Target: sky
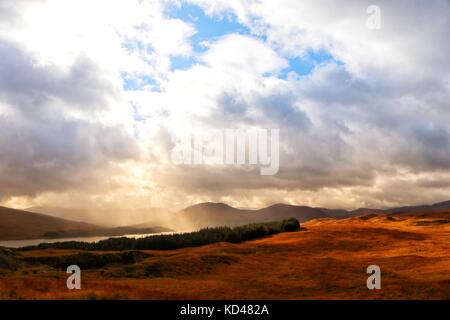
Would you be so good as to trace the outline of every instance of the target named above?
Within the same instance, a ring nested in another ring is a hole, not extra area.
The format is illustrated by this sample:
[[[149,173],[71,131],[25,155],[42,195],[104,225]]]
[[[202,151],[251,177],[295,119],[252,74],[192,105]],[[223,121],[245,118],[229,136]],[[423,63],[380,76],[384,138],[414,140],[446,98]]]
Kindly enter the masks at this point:
[[[158,207],[174,210],[202,201],[224,202],[238,207],[255,208],[279,202],[336,208],[385,207],[437,202],[450,199],[450,63],[449,58],[450,2],[445,0],[427,1],[423,0],[375,1],[380,10],[380,29],[367,28],[369,1],[233,0],[142,1],[78,0],[0,0],[0,204],[18,208],[38,206],[136,209]],[[214,129],[274,128],[280,130],[280,169],[276,175],[262,176],[252,166],[176,165],[170,158],[176,139],[190,132],[205,132]]]

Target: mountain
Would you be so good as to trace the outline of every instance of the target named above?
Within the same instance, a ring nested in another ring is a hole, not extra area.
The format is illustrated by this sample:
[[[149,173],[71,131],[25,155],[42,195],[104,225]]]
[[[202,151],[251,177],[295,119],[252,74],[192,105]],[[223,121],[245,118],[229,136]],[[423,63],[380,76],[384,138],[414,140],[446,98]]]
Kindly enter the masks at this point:
[[[41,214],[8,208],[4,207],[0,207],[0,240],[19,240],[43,238],[45,233],[51,231],[64,231],[73,230],[92,231],[99,228],[98,226],[90,224],[57,218]]]
[[[238,209],[223,203],[211,203],[213,202],[200,203],[186,208],[176,213],[174,220],[178,223],[174,227],[188,230],[206,227],[219,226],[227,225],[232,226],[243,224],[279,220],[291,218],[295,218],[302,222],[319,218],[335,218],[339,219],[343,218],[373,214],[403,214],[414,215],[430,213],[450,213],[450,201],[446,201],[430,205],[424,205],[401,207],[385,209],[360,208],[352,211],[348,211],[343,209],[332,209],[293,205],[278,203],[265,208],[255,210],[243,209]]]
[[[96,236],[118,236],[126,234],[146,234],[162,232],[172,230],[158,226],[162,225],[178,231],[189,231],[205,227],[222,226],[230,226],[295,218],[301,222],[319,218],[342,218],[374,214],[391,214],[418,215],[432,213],[450,213],[450,201],[446,201],[429,205],[408,206],[386,209],[361,208],[351,211],[303,206],[278,203],[265,208],[255,210],[235,208],[226,204],[209,202],[196,204],[174,213],[160,209],[155,211],[144,209],[140,211],[116,211],[112,213],[105,211],[101,212],[75,209],[67,209],[61,213],[56,213],[57,208],[41,208],[41,210],[51,210],[54,215],[62,215],[68,213],[68,217],[84,218],[83,221],[108,221],[110,226],[68,220],[49,215],[0,207],[0,240],[23,240],[27,239]]]
[[[17,240],[40,239],[45,238],[49,239],[60,238],[68,238],[102,236],[110,237],[131,234],[147,234],[172,231],[173,230],[155,225],[151,226],[139,226],[107,227],[64,219],[37,213],[3,207],[0,207],[0,241],[11,240]]]
[[[254,217],[252,215],[253,210],[238,209],[223,203],[214,203],[209,202],[205,203],[200,203],[186,208],[176,213],[174,219],[181,229],[195,229],[210,226],[221,226],[226,225],[231,226],[253,222]]]
[[[380,209],[360,208],[349,212],[350,215],[355,216],[371,214],[396,214],[413,215],[431,213],[450,213],[450,201],[444,201],[446,202],[441,202],[430,205],[424,205],[410,206],[398,207],[386,209]]]
[[[352,216],[359,216],[373,214],[384,214],[389,213],[382,209],[364,208],[358,208],[358,209],[350,211],[349,214]]]
[[[200,203],[186,208],[176,213],[176,219],[180,224],[186,228],[200,228],[210,226],[219,226],[224,225],[233,226],[246,223],[263,222],[286,219],[291,217],[296,218],[301,222],[318,218],[340,218],[349,216],[345,210],[336,210],[284,204],[279,203],[268,207],[256,210],[242,209],[235,208],[223,203],[214,203],[208,202],[206,203]]]
[[[154,207],[150,208],[132,209],[124,210],[126,209],[104,209],[82,208],[72,208],[45,206],[34,206],[25,210],[55,217],[63,217],[70,220],[81,221],[88,223],[111,227],[128,226],[140,224],[145,222],[152,221],[152,226],[159,225],[166,225],[166,217],[170,217],[170,212],[161,208]]]
[[[34,206],[25,209],[23,209],[27,211],[41,214],[59,218],[63,217],[66,219],[76,221],[82,221],[88,223],[106,226],[111,224],[109,223],[103,223],[102,214],[98,212],[98,215],[93,214],[90,209],[80,208],[72,208],[45,206]]]
[[[272,220],[285,219],[282,217],[292,217],[296,218],[301,222],[317,218],[326,218],[330,216],[325,213],[322,209],[318,208],[314,208],[306,206],[300,206],[284,204],[279,203],[256,211],[255,214],[261,219],[265,221]]]
[[[435,213],[450,212],[450,201],[446,201],[444,202],[436,203],[431,205],[427,205],[411,206],[395,208],[389,209],[385,211],[389,213],[410,214]]]

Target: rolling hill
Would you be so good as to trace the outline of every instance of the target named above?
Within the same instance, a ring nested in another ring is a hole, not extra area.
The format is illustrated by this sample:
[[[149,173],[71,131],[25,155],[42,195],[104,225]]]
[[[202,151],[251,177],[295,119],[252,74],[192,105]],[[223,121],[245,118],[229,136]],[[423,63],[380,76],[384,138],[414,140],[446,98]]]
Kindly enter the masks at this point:
[[[450,201],[446,201],[430,205],[424,205],[401,207],[384,209],[361,208],[350,211],[342,209],[332,209],[293,205],[278,203],[265,208],[254,210],[235,208],[223,203],[218,203],[208,202],[196,204],[186,208],[176,213],[173,220],[178,224],[176,227],[184,229],[194,229],[199,228],[225,225],[232,226],[242,224],[273,221],[282,219],[295,218],[302,222],[314,219],[323,218],[335,218],[339,219],[370,214],[402,214],[415,215],[433,213],[450,213]]]
[[[217,203],[208,202],[197,204],[186,208],[180,211],[175,214],[176,219],[181,225],[193,228],[200,228],[210,226],[219,226],[224,225],[233,226],[241,224],[272,221],[291,218],[295,218],[302,222],[313,219],[322,218],[334,218],[349,217],[348,213],[344,210],[336,210],[284,204],[279,203],[268,207],[256,210],[242,209],[235,208],[223,203]]]
[[[81,221],[92,224],[110,227],[119,227],[140,224],[145,221],[152,221],[150,226],[161,225],[166,225],[164,217],[169,216],[170,212],[161,208],[154,207],[150,208],[131,209],[127,210],[119,208],[113,209],[86,208],[76,207],[71,208],[51,206],[33,206],[24,210],[51,216],[77,221]]]
[[[450,296],[449,276],[450,272],[450,222],[443,223],[440,214],[428,214],[424,216],[396,214],[342,219],[318,219],[302,223],[302,231],[278,233],[274,235],[240,243],[219,242],[201,246],[181,248],[174,250],[93,251],[68,249],[50,250],[36,248],[32,250],[0,250],[0,277],[0,299],[130,299],[168,299],[181,300],[210,299],[250,300],[267,299],[345,300],[360,299],[379,300],[440,299],[447,300]],[[69,290],[63,285],[67,279],[66,267],[75,262],[82,265],[83,275],[82,290]],[[382,265],[382,290],[367,290],[367,267],[373,264]]]
[[[11,240],[23,240],[49,238],[82,237],[103,236],[120,236],[128,234],[147,234],[171,231],[171,229],[155,226],[145,226],[139,227],[135,226],[115,227],[111,228],[87,223],[68,220],[42,214],[8,208],[4,207],[0,207],[0,241]]]
[[[126,234],[138,234],[162,232],[172,230],[156,226],[163,225],[178,231],[190,231],[206,227],[225,226],[235,226],[245,224],[282,220],[295,217],[300,222],[321,218],[338,218],[336,219],[374,214],[378,215],[393,214],[418,215],[432,213],[450,213],[450,200],[430,205],[409,206],[385,209],[362,208],[350,211],[339,209],[331,209],[278,203],[265,208],[251,210],[235,208],[224,203],[218,203],[208,202],[196,204],[174,213],[168,211],[163,214],[159,214],[162,209],[157,209],[158,213],[152,215],[148,212],[122,212],[121,216],[130,215],[136,223],[122,227],[114,227],[73,221],[60,218],[54,216],[0,207],[0,240],[21,240],[43,238],[53,238],[91,236],[118,236]],[[81,212],[77,210],[68,215],[72,218]],[[96,215],[89,212],[88,216],[92,219]],[[145,220],[150,217],[159,218],[151,220]]]
[[[20,210],[12,209],[4,207],[0,207],[0,240],[19,240],[43,238],[45,233],[51,231],[67,231],[71,230],[92,231],[101,227],[95,225],[58,218],[36,213]]]
[[[354,216],[372,214],[403,214],[412,215],[417,214],[440,213],[450,213],[450,201],[443,201],[445,202],[434,203],[436,204],[426,205],[408,206],[385,209],[360,208],[349,212],[350,215]]]

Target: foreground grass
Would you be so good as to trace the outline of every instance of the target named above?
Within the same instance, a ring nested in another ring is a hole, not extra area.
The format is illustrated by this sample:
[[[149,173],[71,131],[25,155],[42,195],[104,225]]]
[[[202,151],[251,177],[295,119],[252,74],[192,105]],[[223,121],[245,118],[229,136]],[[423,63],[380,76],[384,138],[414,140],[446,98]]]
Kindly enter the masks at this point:
[[[13,259],[13,269],[0,269],[0,299],[234,299],[446,299],[450,299],[450,224],[437,223],[444,217],[433,216],[423,217],[396,215],[355,218],[340,220],[325,219],[302,223],[302,232],[283,232],[270,237],[239,243],[223,242],[171,251],[165,250],[97,251],[51,249],[23,251],[10,250],[3,253],[8,261],[4,266],[10,266]],[[77,262],[82,270],[82,290],[68,290],[66,286],[67,277],[66,266]],[[382,290],[367,290],[367,265],[378,264],[382,270]],[[425,226],[416,222],[431,221]]]
[[[296,231],[300,229],[300,225],[297,219],[292,218],[287,220],[263,223],[251,224],[235,227],[225,227],[205,228],[198,231],[186,233],[163,235],[158,235],[135,239],[126,237],[112,238],[93,243],[89,243],[76,241],[49,243],[43,243],[36,246],[24,247],[23,251],[45,249],[66,249],[89,250],[93,251],[98,250],[170,250],[191,247],[195,247],[220,242],[224,242],[237,243],[283,232]]]

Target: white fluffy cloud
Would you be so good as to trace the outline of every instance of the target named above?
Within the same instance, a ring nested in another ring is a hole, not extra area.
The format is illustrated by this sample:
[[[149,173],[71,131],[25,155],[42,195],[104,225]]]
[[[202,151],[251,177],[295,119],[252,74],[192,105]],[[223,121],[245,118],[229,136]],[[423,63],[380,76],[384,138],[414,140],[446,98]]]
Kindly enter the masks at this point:
[[[88,204],[97,203],[179,207],[204,200],[223,201],[242,206],[256,206],[281,201],[314,205],[351,207],[396,205],[443,200],[449,192],[448,171],[450,164],[450,64],[446,55],[450,48],[446,37],[450,26],[449,1],[379,1],[381,12],[381,30],[369,30],[366,26],[368,1],[350,0],[343,3],[331,1],[214,1],[190,0],[216,19],[232,16],[251,31],[247,34],[229,33],[210,40],[203,52],[194,52],[191,38],[197,31],[194,24],[169,16],[167,9],[181,6],[177,1],[0,1],[0,178],[0,197],[8,204],[55,202],[55,198],[84,198]],[[186,167],[174,165],[169,158],[175,137],[212,128],[280,128],[281,164],[279,175],[264,178],[248,168],[201,166]],[[289,68],[291,59],[307,59],[310,53],[325,52],[333,57],[319,64],[308,75],[299,75]],[[181,56],[192,60],[192,65],[182,70],[173,70],[170,59]],[[127,83],[143,84],[126,90]]]
[[[20,202],[22,196],[31,201],[35,197],[50,192],[78,192],[85,189],[87,196],[97,197],[101,194],[108,195],[111,189],[116,189],[115,182],[129,173],[123,167],[123,162],[140,160],[143,151],[136,136],[133,109],[124,91],[124,82],[143,76],[162,78],[170,71],[170,56],[191,55],[191,47],[188,39],[193,31],[191,26],[179,20],[168,18],[164,15],[164,4],[156,1],[51,1],[19,1],[1,0],[0,5],[2,18],[0,22],[0,128],[2,132],[0,147],[0,199]]]

